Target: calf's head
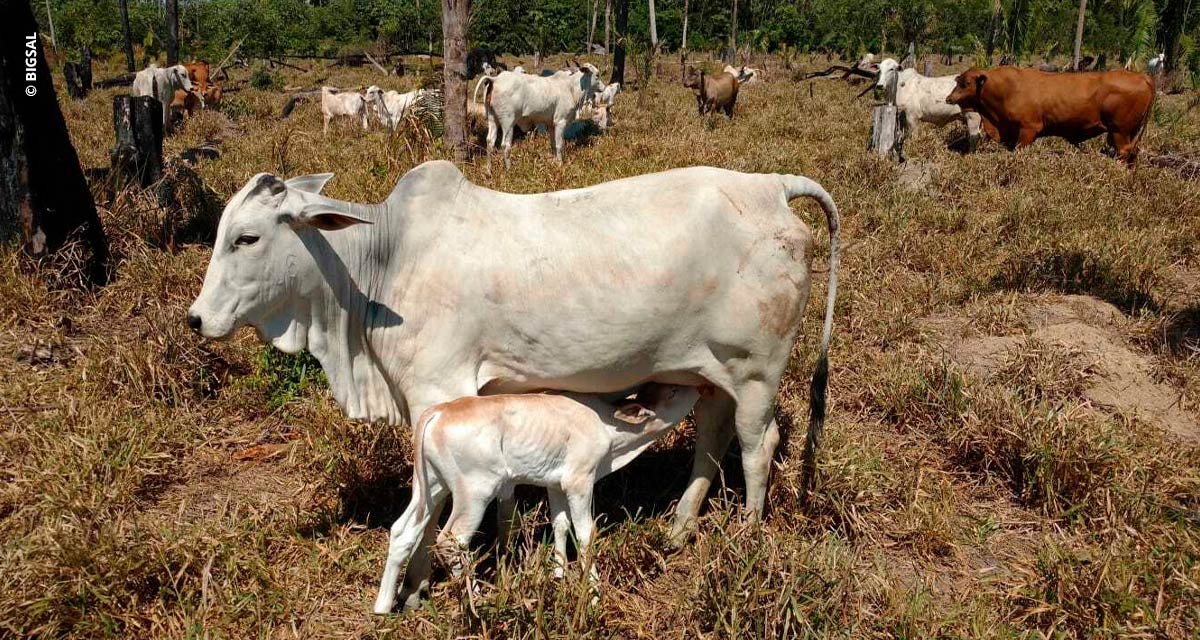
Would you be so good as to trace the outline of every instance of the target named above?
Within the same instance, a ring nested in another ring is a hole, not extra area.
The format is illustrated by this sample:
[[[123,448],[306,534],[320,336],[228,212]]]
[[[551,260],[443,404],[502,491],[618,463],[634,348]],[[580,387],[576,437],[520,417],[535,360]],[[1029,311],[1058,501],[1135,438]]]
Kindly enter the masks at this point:
[[[701,395],[700,389],[696,387],[654,383],[648,383],[641,388],[633,402],[622,405],[616,409],[614,416],[617,420],[634,425],[639,425],[649,428],[670,426],[678,423],[689,413]]]
[[[192,329],[207,338],[225,338],[238,328],[247,325],[255,327],[262,337],[286,352],[295,352],[305,347],[306,336],[298,335],[296,303],[310,297],[322,287],[331,287],[318,260],[336,261],[337,257],[320,249],[329,246],[320,236],[321,231],[335,231],[368,221],[339,210],[317,194],[333,174],[303,176],[284,181],[271,174],[258,174],[230,199],[221,216],[212,255],[200,293],[189,309],[186,320]]]
[[[964,110],[972,111],[979,108],[982,92],[987,80],[987,75],[985,71],[973,68],[957,76],[955,82],[955,87],[947,97],[945,102],[958,106]]]

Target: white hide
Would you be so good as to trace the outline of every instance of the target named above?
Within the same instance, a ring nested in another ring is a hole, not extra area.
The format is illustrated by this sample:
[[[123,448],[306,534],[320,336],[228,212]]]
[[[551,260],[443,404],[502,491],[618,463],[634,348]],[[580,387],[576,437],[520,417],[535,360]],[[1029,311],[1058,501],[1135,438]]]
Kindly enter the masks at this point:
[[[481,88],[486,86],[483,103],[487,112],[488,129],[487,136],[488,159],[499,135],[506,167],[510,167],[510,152],[515,126],[529,132],[540,124],[554,131],[550,141],[557,160],[561,163],[565,128],[575,120],[581,107],[604,89],[597,68],[585,62],[577,71],[561,71],[549,76],[535,76],[522,73],[502,72],[495,76],[482,78],[476,86],[473,99],[477,97]]]
[[[364,131],[368,129],[368,117],[365,98],[356,92],[350,91],[340,91],[333,87],[321,86],[321,106],[324,123],[323,134],[327,134],[330,121],[335,117],[344,116],[360,120]]]
[[[1148,61],[1146,67],[1147,74],[1154,76],[1160,75],[1162,73],[1165,63],[1165,53],[1161,52],[1149,60]]]
[[[725,65],[724,72],[737,78],[739,85],[753,83],[761,80],[761,71],[747,66],[737,67],[730,65]]]
[[[409,423],[432,405],[465,396],[549,389],[606,394],[649,382],[714,385],[719,391],[697,404],[697,444],[692,479],[677,508],[673,535],[680,544],[692,528],[733,429],[740,439],[749,511],[762,512],[772,454],[779,439],[772,406],[809,296],[813,235],[787,202],[803,195],[819,201],[830,227],[830,276],[821,344],[826,354],[836,291],[838,220],[836,205],[821,187],[805,177],[694,167],[634,177],[580,189],[538,194],[508,194],[476,186],[451,163],[433,160],[408,171],[384,203],[363,206],[318,195],[330,174],[282,180],[264,173],[253,178],[230,200],[222,214],[204,284],[187,317],[190,325],[207,338],[223,338],[247,324],[285,353],[308,349],[322,364],[333,396],[350,418]],[[408,586],[417,589],[425,563],[413,561]]]
[[[413,91],[402,93],[393,90],[383,91],[378,86],[372,85],[366,90],[365,99],[368,106],[377,116],[380,122],[392,131],[397,127],[412,107],[427,92],[423,89],[417,89]]]
[[[947,103],[946,99],[955,88],[956,76],[925,77],[913,69],[900,69],[897,61],[891,58],[885,58],[879,64],[877,86],[886,89],[891,77],[897,73],[897,88],[896,105],[904,111],[910,138],[915,138],[918,132],[918,123],[923,122],[941,127],[952,122],[966,122],[969,136],[977,138],[981,129],[981,117],[975,112],[964,113],[959,106]]]
[[[649,384],[632,403],[624,402],[615,405],[587,394],[528,394],[462,398],[432,407],[420,418],[413,433],[414,465],[411,504],[391,528],[388,556],[374,610],[378,615],[392,611],[401,569],[422,540],[424,532],[448,496],[453,496],[453,510],[439,539],[465,549],[478,528],[488,505],[497,497],[511,497],[516,484],[547,487],[553,526],[557,577],[563,576],[568,532],[573,527],[583,566],[590,565],[590,543],[593,535],[592,496],[596,481],[626,465],[683,419],[700,397],[697,388]],[[591,565],[593,582],[597,574]]]
[[[165,132],[169,122],[169,108],[174,99],[176,90],[192,91],[193,87],[186,68],[183,64],[165,68],[160,68],[153,64],[136,74],[132,87],[131,94],[135,96],[147,96],[155,98],[162,104],[163,112],[163,123]]]

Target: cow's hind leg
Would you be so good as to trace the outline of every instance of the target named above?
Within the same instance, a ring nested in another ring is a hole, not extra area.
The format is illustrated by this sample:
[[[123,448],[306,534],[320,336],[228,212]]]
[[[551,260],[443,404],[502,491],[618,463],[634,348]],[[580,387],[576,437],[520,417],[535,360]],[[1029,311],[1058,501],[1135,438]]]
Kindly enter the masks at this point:
[[[1108,136],[1108,145],[1113,151],[1116,158],[1124,162],[1131,167],[1135,165],[1138,153],[1136,138],[1125,134],[1110,132]]]
[[[502,152],[506,170],[511,169],[511,149],[515,126],[515,123],[511,123],[507,126],[502,126]]]
[[[748,383],[739,389],[735,414],[735,427],[741,448],[746,488],[746,505],[751,519],[758,519],[763,512],[768,486],[769,473],[775,451],[780,439],[778,427],[773,417],[775,394],[778,386],[759,381]]]
[[[695,527],[697,517],[733,435],[734,401],[724,392],[718,388],[713,395],[701,398],[695,406],[694,413],[697,434],[692,471],[688,484],[676,507],[676,512],[670,535],[672,546],[679,547],[685,543]]]

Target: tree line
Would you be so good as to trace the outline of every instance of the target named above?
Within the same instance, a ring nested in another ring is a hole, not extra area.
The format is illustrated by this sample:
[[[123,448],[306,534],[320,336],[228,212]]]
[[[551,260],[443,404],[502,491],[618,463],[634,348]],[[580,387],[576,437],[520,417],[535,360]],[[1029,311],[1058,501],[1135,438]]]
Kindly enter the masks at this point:
[[[628,43],[645,46],[650,40],[650,6],[654,7],[657,39],[664,50],[722,50],[735,46],[763,53],[781,50],[832,52],[851,58],[865,52],[902,51],[910,41],[926,54],[954,53],[971,55],[992,46],[1002,56],[1025,63],[1072,53],[1080,0],[648,0],[473,0],[468,28],[469,43],[516,55],[584,51],[589,39],[600,46],[614,37],[615,3],[628,2]],[[236,41],[246,38],[241,50],[248,55],[335,55],[375,45],[408,52],[441,52],[441,4],[436,0],[179,0],[179,38],[183,57],[218,58]],[[1086,7],[1081,48],[1090,55],[1106,54],[1110,62],[1142,61],[1160,51],[1169,51],[1168,68],[1188,67],[1200,74],[1200,0],[1091,0]],[[110,0],[51,0],[33,4],[43,26],[54,20],[58,47],[74,51],[86,45],[96,52],[119,52],[124,34],[117,2]],[[167,0],[127,0],[132,41],[149,57],[165,51]],[[683,41],[684,8],[688,17],[687,43]]]

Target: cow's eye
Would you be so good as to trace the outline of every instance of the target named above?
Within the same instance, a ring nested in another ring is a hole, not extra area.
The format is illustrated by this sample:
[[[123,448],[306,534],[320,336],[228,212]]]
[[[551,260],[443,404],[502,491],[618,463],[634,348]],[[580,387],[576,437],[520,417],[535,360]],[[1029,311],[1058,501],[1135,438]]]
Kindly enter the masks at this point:
[[[249,246],[255,244],[259,240],[258,236],[250,234],[243,234],[238,237],[234,242],[235,246]]]

